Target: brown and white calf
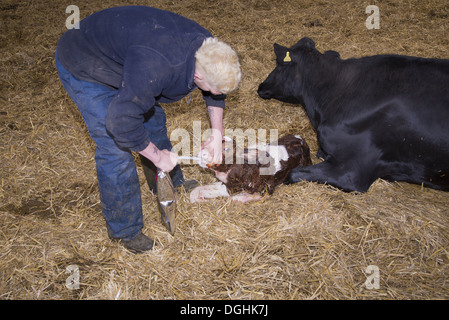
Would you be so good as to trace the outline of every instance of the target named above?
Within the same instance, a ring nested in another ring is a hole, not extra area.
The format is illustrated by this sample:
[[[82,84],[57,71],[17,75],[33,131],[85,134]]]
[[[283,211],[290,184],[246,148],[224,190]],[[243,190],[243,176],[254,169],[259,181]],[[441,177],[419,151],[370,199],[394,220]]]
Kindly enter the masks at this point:
[[[311,165],[310,152],[309,147],[304,139],[297,135],[293,135],[289,134],[282,137],[276,143],[251,146],[247,148],[241,148],[230,138],[224,137],[223,142],[223,158],[221,164],[217,164],[207,165],[207,167],[215,172],[217,178],[221,181],[210,185],[200,186],[194,189],[190,194],[190,202],[199,202],[218,197],[231,197],[234,201],[247,202],[257,200],[267,193],[271,195],[274,191],[275,187],[283,183],[291,170],[299,166],[306,166]]]

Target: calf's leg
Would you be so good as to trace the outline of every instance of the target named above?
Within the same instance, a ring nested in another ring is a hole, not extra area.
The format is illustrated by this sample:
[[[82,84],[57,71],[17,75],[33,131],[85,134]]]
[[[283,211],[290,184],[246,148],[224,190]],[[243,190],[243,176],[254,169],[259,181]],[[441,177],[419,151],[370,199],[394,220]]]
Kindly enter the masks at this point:
[[[211,199],[219,197],[228,197],[230,196],[225,185],[220,182],[212,184],[211,185],[199,186],[193,189],[190,193],[190,201],[191,203],[208,201],[207,200],[207,199]]]

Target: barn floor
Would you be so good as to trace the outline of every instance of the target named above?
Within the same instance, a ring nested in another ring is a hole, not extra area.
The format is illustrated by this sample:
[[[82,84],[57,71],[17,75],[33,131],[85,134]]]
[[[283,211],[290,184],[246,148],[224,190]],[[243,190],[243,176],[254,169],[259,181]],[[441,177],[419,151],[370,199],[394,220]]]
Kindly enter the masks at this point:
[[[180,194],[177,233],[171,236],[161,224],[155,198],[146,185],[139,163],[145,225],[144,232],[157,241],[153,252],[135,255],[109,240],[101,213],[95,170],[94,148],[79,112],[63,89],[54,66],[54,53],[57,41],[66,29],[68,2],[2,0],[0,7],[0,241],[0,299],[369,299],[449,299],[449,194],[414,185],[377,180],[366,194],[346,193],[331,187],[307,182],[279,187],[272,196],[255,203],[237,204],[225,199],[218,199],[205,204],[190,204],[186,193]],[[178,13],[199,22],[216,36],[232,45],[239,54],[243,75],[239,90],[228,97],[224,126],[229,129],[277,129],[279,134],[296,133],[306,138],[314,155],[318,148],[315,134],[301,106],[259,99],[256,92],[258,86],[274,67],[273,43],[291,46],[304,36],[312,37],[320,51],[337,50],[343,58],[386,53],[449,58],[448,1],[415,0],[411,1],[222,0],[212,1],[153,0],[151,5]],[[181,128],[192,134],[195,124],[205,130],[209,127],[208,116],[199,92],[195,92],[191,104],[187,105],[187,98],[166,107],[169,133]],[[149,1],[75,1],[82,18],[100,9],[129,4],[149,5]],[[205,170],[193,165],[184,165],[185,177],[198,179],[203,184],[215,182],[215,178]],[[380,29],[368,30],[365,25],[367,5],[377,5],[380,10]]]

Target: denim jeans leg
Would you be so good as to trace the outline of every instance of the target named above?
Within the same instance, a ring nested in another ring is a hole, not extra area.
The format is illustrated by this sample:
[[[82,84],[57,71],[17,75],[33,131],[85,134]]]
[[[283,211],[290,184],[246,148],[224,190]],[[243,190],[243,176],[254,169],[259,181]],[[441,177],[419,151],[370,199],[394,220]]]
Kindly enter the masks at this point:
[[[161,150],[165,149],[172,150],[172,145],[169,138],[167,134],[166,121],[166,117],[165,112],[160,105],[156,104],[145,116],[145,121],[144,125],[149,134],[150,140]],[[184,179],[180,165],[176,165],[174,169],[170,173],[174,186],[178,186],[184,183]]]
[[[78,107],[87,126],[90,136],[97,145],[95,156],[98,182],[103,214],[105,219],[109,235],[114,238],[120,238],[126,240],[130,240],[137,236],[141,231],[143,224],[140,185],[133,156],[129,151],[120,149],[108,133],[105,127],[105,119],[109,103],[116,96],[117,91],[101,85],[80,80],[74,77],[62,66],[56,54],[56,64],[60,78],[67,92]]]

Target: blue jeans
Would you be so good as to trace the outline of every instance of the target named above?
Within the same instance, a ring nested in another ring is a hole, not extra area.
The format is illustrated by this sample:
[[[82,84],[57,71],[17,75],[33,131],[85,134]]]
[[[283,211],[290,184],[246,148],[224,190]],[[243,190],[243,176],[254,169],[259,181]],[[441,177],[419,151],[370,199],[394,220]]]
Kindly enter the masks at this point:
[[[96,150],[95,157],[97,174],[102,210],[110,237],[131,240],[140,234],[143,224],[140,186],[135,163],[132,153],[117,146],[113,138],[107,131],[105,127],[105,119],[109,104],[118,91],[99,84],[83,81],[76,78],[61,65],[56,52],[55,57],[56,66],[61,80],[65,89],[79,109],[88,129],[89,134],[96,144]],[[144,126],[149,133],[150,140],[160,149],[172,149],[171,143],[167,135],[165,111],[158,105],[154,105],[145,117]],[[178,165],[171,174],[175,186],[182,184],[184,179]]]

